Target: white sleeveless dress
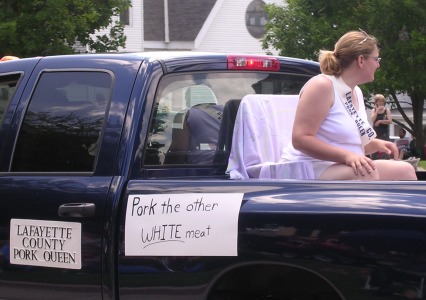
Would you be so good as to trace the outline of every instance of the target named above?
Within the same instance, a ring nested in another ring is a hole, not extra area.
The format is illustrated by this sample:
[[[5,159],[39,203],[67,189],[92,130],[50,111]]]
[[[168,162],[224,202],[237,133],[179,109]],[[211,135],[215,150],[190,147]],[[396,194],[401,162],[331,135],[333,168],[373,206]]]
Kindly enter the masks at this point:
[[[336,89],[334,89],[335,97],[334,102],[327,116],[317,132],[317,138],[331,145],[337,146],[360,155],[365,155],[364,148],[362,145],[359,132],[355,122],[349,114],[344,105],[340,99]],[[283,148],[281,158],[282,161],[311,161],[314,169],[315,179],[318,179],[322,172],[336,162],[319,160],[311,157],[295,149],[291,143]],[[359,116],[364,120],[368,120],[366,112],[361,89],[356,85],[355,90],[357,96],[359,109],[357,111]],[[316,75],[320,77],[324,75]]]

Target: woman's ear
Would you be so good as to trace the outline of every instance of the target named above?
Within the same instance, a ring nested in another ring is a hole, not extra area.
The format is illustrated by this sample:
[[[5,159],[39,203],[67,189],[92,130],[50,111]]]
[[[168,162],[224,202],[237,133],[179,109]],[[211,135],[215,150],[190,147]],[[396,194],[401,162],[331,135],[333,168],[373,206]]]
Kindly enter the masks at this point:
[[[358,63],[361,67],[364,63],[364,59],[365,59],[363,55],[359,55],[358,58]]]

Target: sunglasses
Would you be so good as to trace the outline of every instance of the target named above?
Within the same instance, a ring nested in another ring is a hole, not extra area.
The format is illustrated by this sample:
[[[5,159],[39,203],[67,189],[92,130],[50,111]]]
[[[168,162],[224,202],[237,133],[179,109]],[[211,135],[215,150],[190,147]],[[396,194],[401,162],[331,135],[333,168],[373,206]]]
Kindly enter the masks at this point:
[[[371,57],[378,63],[380,63],[381,59],[381,57]]]
[[[366,37],[360,42],[359,41],[358,45],[362,44],[368,39],[374,39],[368,35],[365,31],[360,28],[359,27],[359,31],[363,33]]]

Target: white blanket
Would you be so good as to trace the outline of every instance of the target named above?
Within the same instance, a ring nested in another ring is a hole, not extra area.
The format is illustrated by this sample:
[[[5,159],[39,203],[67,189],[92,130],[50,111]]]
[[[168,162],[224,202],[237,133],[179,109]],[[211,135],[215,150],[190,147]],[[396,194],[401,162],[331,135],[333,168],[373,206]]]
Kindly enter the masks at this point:
[[[295,113],[298,100],[298,95],[247,95],[242,100],[237,115],[233,134],[232,147],[227,170],[230,175],[231,179],[266,178],[281,179],[313,179],[314,176],[311,163],[302,161],[278,163],[280,159],[282,148],[291,141],[291,137]]]

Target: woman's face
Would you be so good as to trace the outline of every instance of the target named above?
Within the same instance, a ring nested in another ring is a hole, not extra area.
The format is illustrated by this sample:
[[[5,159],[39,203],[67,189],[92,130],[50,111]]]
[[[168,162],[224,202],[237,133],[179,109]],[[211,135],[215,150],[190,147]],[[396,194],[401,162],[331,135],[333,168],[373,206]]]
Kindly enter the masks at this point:
[[[380,66],[380,62],[379,52],[376,46],[374,50],[370,55],[369,55],[365,57],[365,62],[364,69],[366,78],[366,82],[370,82],[374,81],[374,75],[376,71]]]
[[[376,101],[376,105],[377,107],[382,106],[386,105],[385,104],[385,101],[381,99]]]

